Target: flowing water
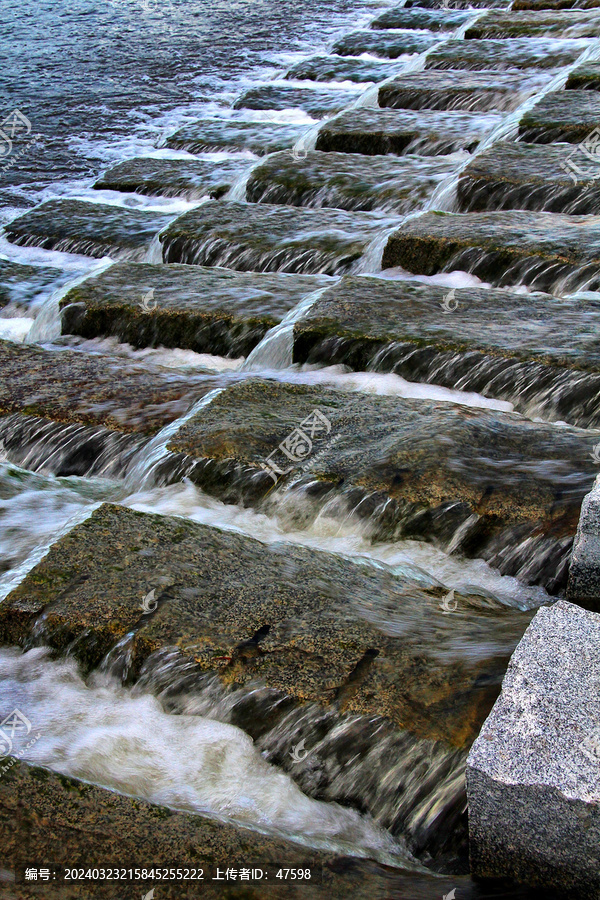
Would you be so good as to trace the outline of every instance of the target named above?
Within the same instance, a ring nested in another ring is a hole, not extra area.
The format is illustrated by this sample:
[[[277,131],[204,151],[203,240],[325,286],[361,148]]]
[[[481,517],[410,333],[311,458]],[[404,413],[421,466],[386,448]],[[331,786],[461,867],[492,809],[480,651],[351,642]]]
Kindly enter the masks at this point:
[[[312,703],[290,710],[267,692],[225,689],[218,679],[199,675],[173,652],[151,656],[134,686],[128,680],[133,634],[127,634],[106,656],[100,669],[84,678],[73,658],[55,659],[44,646],[44,621],[27,651],[0,649],[0,710],[20,709],[34,725],[36,739],[22,757],[38,765],[178,810],[197,812],[316,848],[369,858],[421,876],[419,897],[442,897],[435,872],[455,872],[470,897],[497,896],[467,882],[464,775],[466,751],[391,728],[375,716],[366,740],[362,717],[330,715]],[[248,122],[303,126],[304,133],[284,160],[284,176],[309,154],[316,170],[321,163],[313,152],[319,123],[302,109],[231,109],[232,101],[247,89],[271,82],[275,89],[315,85],[283,78],[288,69],[327,52],[337,37],[364,27],[392,2],[359,0],[239,3],[180,0],[150,5],[132,0],[76,0],[61,10],[48,0],[26,0],[17,7],[1,0],[0,99],[6,115],[19,108],[38,137],[0,177],[1,224],[48,198],[73,198],[176,217],[208,201],[208,197],[152,197],[91,187],[99,173],[127,158],[192,159],[190,152],[164,147],[166,136],[201,117],[224,126]],[[451,661],[472,665],[492,655],[508,656],[522,633],[528,612],[553,601],[538,573],[550,551],[538,537],[520,534],[485,559],[456,552],[477,522],[459,517],[444,540],[414,540],[401,533],[377,534],[372,522],[387,508],[365,515],[359,502],[343,504],[339,497],[316,503],[299,473],[262,505],[251,507],[210,496],[188,478],[168,484],[169,440],[180,427],[221,395],[218,386],[151,437],[8,415],[0,421],[0,597],[6,597],[58,539],[107,500],[136,510],[183,518],[256,538],[268,546],[299,546],[357,561],[373,570],[475,598],[463,617],[430,629],[422,609],[371,609],[364,613],[386,635],[422,634],[424,653],[439,667]],[[414,350],[398,344],[374,351],[364,372],[352,372],[346,365],[293,364],[293,327],[321,298],[324,288],[312,291],[242,360],[161,347],[138,350],[113,338],[83,339],[60,335],[59,300],[69,288],[114,262],[15,244],[0,236],[0,260],[52,271],[42,279],[30,274],[0,313],[0,338],[129,362],[168,378],[199,378],[205,370],[242,379],[259,375],[287,384],[325,386],[354,394],[441,401],[460,411],[517,412],[575,436],[590,428],[590,448],[598,441],[600,414],[588,376],[562,372],[551,378],[536,365],[447,352],[415,365]],[[369,197],[357,200],[332,187],[302,196],[283,182],[246,193],[259,179],[261,160],[245,147],[199,155],[216,166],[225,159],[235,175],[225,199],[242,204],[248,199],[324,209],[327,219],[312,235],[333,228],[337,209],[366,210],[366,248],[352,271],[392,278],[412,278],[400,269],[381,272],[381,255],[390,231],[432,209],[454,210],[458,177],[475,154],[460,149],[445,156],[406,156],[406,170],[438,185],[427,200],[407,206],[404,196],[376,203],[385,181],[385,162],[373,171]],[[499,99],[492,113],[474,110],[471,126],[484,136],[477,153],[514,136],[518,119],[540,96],[563,85],[572,64],[558,72],[527,74],[516,100]],[[294,271],[326,272],[334,284],[343,266],[314,252],[284,251],[242,259],[235,245],[192,247],[187,262]],[[380,82],[388,83],[396,72],[423,73],[430,52],[463,34],[484,12],[475,8],[455,32],[438,33],[431,50],[399,58]],[[545,471],[544,476],[580,497],[595,473],[575,463],[569,472]],[[342,73],[334,89],[357,92],[351,106],[359,110],[377,105],[374,86],[346,81]],[[450,288],[491,286],[460,270],[428,280]],[[485,619],[490,609],[525,616],[490,633]],[[298,766],[290,764],[290,751],[302,737],[313,750]],[[596,59],[599,42],[582,42],[582,59]],[[360,59],[370,73],[385,62],[366,53]],[[253,702],[265,717],[262,726],[248,722]],[[145,254],[148,261],[162,261],[157,239]],[[441,128],[449,120],[446,110],[437,117]],[[430,153],[415,143],[410,154]]]

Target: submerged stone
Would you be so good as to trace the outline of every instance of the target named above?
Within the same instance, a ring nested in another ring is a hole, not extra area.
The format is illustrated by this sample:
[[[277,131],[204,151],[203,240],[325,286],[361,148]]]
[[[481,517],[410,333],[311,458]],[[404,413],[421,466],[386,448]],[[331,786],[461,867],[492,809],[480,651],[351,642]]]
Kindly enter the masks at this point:
[[[600,619],[598,615],[563,601],[538,612],[512,657],[499,698],[470,753],[467,770],[471,863],[473,875],[480,878],[507,878],[588,900],[600,896],[600,720],[598,705]]]
[[[188,124],[167,138],[166,146],[173,149],[185,150],[191,153],[211,152],[225,150],[249,151],[259,156],[291,148],[307,130],[307,126],[284,123],[264,122],[248,122],[225,119],[201,120]]]
[[[141,258],[146,254],[156,234],[173,219],[173,215],[166,215],[139,209],[66,199],[48,201],[21,216],[4,227],[6,235],[11,242],[21,245],[41,247],[57,251],[76,253],[98,258],[108,255],[131,259]]]
[[[425,69],[479,69],[494,70],[517,69],[557,69],[574,62],[589,45],[589,41],[583,40],[531,39],[524,38],[503,40],[450,40],[428,54],[425,64]]]
[[[473,15],[468,11],[450,12],[446,9],[431,11],[417,8],[411,9],[403,7],[398,7],[386,11],[372,22],[370,28],[375,29],[413,29],[428,30],[433,32],[440,31],[454,31]]]
[[[578,90],[600,90],[600,62],[587,62],[571,71],[566,82],[565,89],[569,90],[573,89]]]
[[[377,83],[402,70],[403,62],[394,63],[387,60],[358,57],[342,57],[334,55],[313,56],[296,64],[286,73],[285,78],[291,80],[307,80],[319,82],[348,81],[359,83],[372,82]]]
[[[318,151],[336,151],[342,153],[360,153],[366,155],[373,155],[413,153],[423,155],[440,155],[449,154],[461,149],[472,151],[480,141],[496,124],[498,117],[469,115],[468,113],[406,110],[401,113],[392,110],[360,108],[347,111],[324,123],[318,132],[316,147]]]
[[[344,56],[357,56],[366,53],[389,59],[395,59],[402,56],[418,54],[427,50],[439,40],[432,35],[420,35],[407,32],[396,34],[365,30],[351,33],[337,41],[333,47],[333,53]]]
[[[272,271],[334,275],[349,271],[386,220],[374,213],[351,213],[332,209],[314,210],[257,204],[217,201],[211,201],[181,216],[161,235],[164,261],[232,268],[241,271]]]
[[[600,36],[600,21],[596,12],[569,12],[565,13],[545,12],[518,12],[513,9],[509,11],[492,11],[469,27],[465,33],[465,39],[493,39],[531,37],[555,37],[572,39]]]
[[[216,198],[223,196],[229,189],[232,183],[249,164],[248,159],[217,161],[212,160],[139,158],[126,161],[115,166],[102,175],[94,184],[94,188],[172,197],[181,196],[190,199],[199,199],[207,195]]]
[[[406,222],[388,241],[383,254],[383,268],[399,266],[415,274],[432,275],[442,271],[458,270],[471,272],[496,285],[525,284],[537,289],[557,293],[581,289],[597,290],[600,286],[600,216],[587,217],[519,211],[498,212],[455,214],[431,212]]]
[[[583,501],[580,518],[571,561],[567,591],[567,598],[572,602],[600,613],[600,484],[597,479],[592,490]],[[600,449],[597,443],[591,452],[593,457],[599,458]]]
[[[403,214],[422,205],[451,169],[447,161],[409,156],[395,159],[332,152],[328,153],[310,152],[302,159],[294,159],[290,153],[273,154],[253,169],[247,184],[247,199],[251,202],[278,203],[297,206],[323,207],[367,211],[379,209]]]
[[[379,106],[400,109],[425,109],[481,111],[495,110],[500,111],[513,111],[529,96],[537,92],[548,79],[547,75],[537,76],[501,73],[429,70],[429,71],[400,75],[380,87],[378,95]]]
[[[214,268],[120,263],[72,288],[61,301],[63,334],[70,333],[89,338],[111,335],[136,347],[160,346],[187,349],[195,352],[234,357],[247,355],[260,341],[268,330],[276,324],[307,295],[329,283],[325,277],[272,274],[249,274]]]
[[[579,516],[580,505],[597,472],[590,455],[590,439],[583,430],[534,422],[512,413],[465,408],[449,403],[350,393],[318,387],[252,380],[226,388],[198,415],[188,420],[170,440],[169,450],[190,456],[189,476],[205,490],[226,501],[256,505],[265,502],[283,503],[291,490],[299,507],[303,526],[326,505],[330,515],[362,518],[375,538],[385,540],[407,538],[430,541],[471,556],[484,556],[508,575],[522,571],[525,580],[555,587],[566,583],[566,561]]]
[[[23,264],[0,258],[0,309],[10,304],[17,306],[27,307],[44,299],[55,289],[60,287],[76,274],[72,271],[67,272],[56,268]]]
[[[545,95],[537,104],[522,117],[519,124],[519,135],[522,141],[537,143],[567,142],[577,144],[590,139],[593,146],[589,148],[593,154],[596,141],[594,133],[600,125],[600,98],[596,93],[586,90],[578,91],[577,90],[559,91]],[[589,166],[589,155],[587,161]]]
[[[496,142],[492,147],[474,157],[460,175],[457,190],[458,208],[463,212],[509,209],[524,209],[580,215],[600,213],[600,165],[593,162],[581,151],[569,144],[543,145],[508,142]]]
[[[356,99],[360,95],[354,90],[306,88],[274,85],[264,85],[247,91],[233,104],[236,109],[246,108],[260,110],[276,110],[301,109],[317,120],[325,115],[340,111]]]

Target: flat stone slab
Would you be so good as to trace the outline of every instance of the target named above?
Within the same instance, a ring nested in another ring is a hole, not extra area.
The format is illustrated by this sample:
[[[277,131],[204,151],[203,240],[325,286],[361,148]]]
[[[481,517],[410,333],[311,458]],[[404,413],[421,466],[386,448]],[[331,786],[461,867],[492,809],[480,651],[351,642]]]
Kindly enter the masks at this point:
[[[558,69],[574,62],[588,45],[590,41],[580,40],[539,39],[532,42],[529,38],[500,40],[449,40],[440,47],[428,54],[425,65],[425,69],[450,69],[499,70]]]
[[[532,37],[552,37],[574,39],[600,36],[600,21],[596,12],[587,12],[569,11],[565,12],[517,11],[492,11],[465,30],[465,39],[494,39]]]
[[[473,556],[488,558],[504,572],[515,575],[520,568],[518,546],[527,533],[544,548],[526,579],[539,578],[544,584],[566,583],[565,558],[576,530],[582,498],[591,487],[597,470],[590,455],[590,438],[583,430],[534,422],[512,413],[471,409],[448,403],[342,392],[319,387],[276,383],[256,379],[231,386],[214,398],[201,414],[188,420],[170,440],[169,450],[190,456],[189,476],[208,492],[228,501],[256,505],[276,500],[276,494],[295,490],[304,526],[326,503],[330,514],[346,517],[351,511],[366,522],[376,539],[409,538],[432,541]],[[465,525],[457,546],[451,543],[458,528]],[[300,440],[303,422],[313,436]],[[527,567],[532,563],[532,549],[527,542]],[[510,553],[499,553],[500,546],[511,547]]]
[[[101,176],[94,184],[94,188],[172,197],[180,196],[189,199],[199,199],[208,195],[213,198],[219,198],[227,192],[236,178],[249,166],[248,160],[205,160],[137,158],[116,165]]]
[[[191,153],[213,152],[226,150],[249,151],[259,156],[291,148],[307,130],[307,126],[290,124],[266,122],[247,122],[223,119],[201,120],[186,125],[167,138],[166,146],[173,149],[185,150]]]
[[[374,213],[350,213],[345,211],[300,209],[278,206],[219,201],[211,201],[177,218],[161,236],[164,261],[232,268],[241,271],[275,271],[308,274],[336,275],[349,271],[360,258],[369,242],[384,225],[386,220]]]
[[[600,678],[600,616],[562,601],[538,612],[513,655],[503,683],[502,692],[469,755],[467,771],[471,860],[472,873],[478,877],[511,877],[517,881],[556,890],[571,896],[596,899],[600,894],[600,708],[597,691]]]
[[[366,53],[388,59],[396,59],[402,56],[418,54],[427,50],[440,39],[431,35],[420,35],[407,32],[395,34],[370,30],[351,32],[336,42],[333,47],[333,53],[343,56],[357,56]]]
[[[346,276],[324,292],[294,325],[294,362],[346,366],[359,371],[393,372],[413,382],[427,382],[509,401],[526,414],[535,413],[587,427],[600,427],[600,338],[600,300],[588,297],[558,298],[543,294],[516,294],[501,290],[470,288],[451,290],[439,285],[368,277]]]
[[[537,76],[501,73],[429,70],[429,71],[400,75],[379,88],[378,101],[380,107],[400,109],[464,110],[474,112],[494,110],[501,111],[513,111],[529,96],[537,92],[548,79],[547,75]]]
[[[406,110],[399,112],[392,110],[361,108],[347,111],[325,122],[318,132],[316,147],[318,151],[336,151],[342,153],[360,153],[366,155],[374,155],[411,153],[423,155],[436,155],[449,154],[461,149],[472,151],[483,137],[494,127],[500,117],[472,115],[468,113]]]
[[[271,85],[267,84],[247,91],[234,103],[234,109],[276,110],[301,109],[313,118],[318,119],[341,110],[355,100],[360,95],[356,90],[308,88],[288,86]]]
[[[138,209],[66,199],[49,201],[28,212],[5,226],[6,237],[12,242],[20,245],[41,247],[57,251],[68,252],[99,258],[109,255],[130,259],[142,258],[148,250],[156,234],[172,220],[173,216]]]
[[[564,89],[570,90],[572,89],[579,90],[600,90],[600,62],[587,62],[570,72]]]
[[[571,9],[592,9],[600,7],[600,0],[514,0],[512,8],[516,10]]]
[[[389,239],[383,254],[383,268],[399,266],[415,274],[432,275],[442,271],[461,270],[471,272],[496,285],[524,283],[536,289],[557,293],[581,289],[597,290],[600,285],[600,216],[583,217],[521,211],[455,214],[431,212],[407,222]]]
[[[405,63],[401,62],[394,63],[388,60],[357,57],[342,57],[335,55],[325,55],[312,57],[296,64],[286,73],[285,78],[292,80],[305,80],[318,82],[347,81],[358,83],[377,83],[400,71]]]
[[[463,9],[481,9],[507,6],[507,0],[406,0],[405,7],[407,9],[411,8],[456,10]]]
[[[460,175],[457,189],[458,207],[463,212],[509,209],[533,210],[582,215],[600,213],[600,164],[592,161],[581,151],[569,144],[543,145],[508,142],[496,142],[492,147],[474,157]]]
[[[446,9],[430,10],[415,8],[396,7],[385,12],[371,23],[371,29],[411,29],[428,30],[433,32],[444,31],[454,31],[471,18],[473,13],[466,11],[454,11],[450,12]]]
[[[522,141],[545,144],[559,142],[579,143],[585,142],[600,125],[600,97],[596,92],[585,90],[556,91],[548,94],[523,116],[519,124],[519,135]]]
[[[532,616],[494,601],[473,595],[455,595],[462,611],[453,623],[439,609],[446,590],[419,570],[397,576],[373,566],[295,544],[264,544],[251,537],[178,518],[137,512],[106,503],[56,543],[0,608],[0,641],[26,644],[39,617],[44,616],[43,643],[62,653],[75,641],[72,652],[88,672],[127,634],[134,634],[129,683],[136,680],[147,657],[168,648],[196,664],[198,673],[216,673],[227,686],[261,685],[295,703],[314,703],[342,714],[383,717],[400,729],[462,747],[471,744],[497,695],[508,659]],[[474,647],[470,659],[459,652],[455,625],[461,620],[462,638]],[[155,592],[154,615],[145,614],[140,603],[152,588]],[[390,611],[411,624],[410,634],[391,625]]]
[[[247,184],[246,199],[251,202],[279,203],[296,206],[321,207],[369,211],[379,209],[404,214],[422,205],[452,168],[444,158],[439,159],[413,157],[387,158],[340,153],[325,153],[309,151],[304,159],[295,159],[287,152],[271,155],[261,164],[253,169]]]
[[[0,309],[10,304],[22,307],[27,307],[47,297],[54,289],[58,289],[71,278],[76,277],[72,271],[68,272],[51,267],[22,264],[0,258]]]
[[[592,490],[584,499],[572,556],[567,587],[567,600],[600,613],[600,483],[597,479]],[[600,448],[597,444],[591,450],[592,457],[600,458]]]
[[[172,347],[230,357],[246,356],[262,339],[267,331],[276,324],[307,295],[329,283],[325,277],[275,274],[248,274],[224,269],[170,265],[118,263],[96,276],[89,278],[69,291],[61,301],[63,334],[70,333],[89,338],[111,335],[138,348],[152,346]]]

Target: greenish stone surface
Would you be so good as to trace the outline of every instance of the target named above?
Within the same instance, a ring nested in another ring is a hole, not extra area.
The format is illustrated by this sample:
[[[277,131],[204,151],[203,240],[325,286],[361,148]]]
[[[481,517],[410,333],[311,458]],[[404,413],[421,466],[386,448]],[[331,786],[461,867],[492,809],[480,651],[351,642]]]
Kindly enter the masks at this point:
[[[333,47],[333,52],[342,56],[357,56],[366,53],[389,59],[395,59],[402,56],[422,53],[434,44],[438,39],[432,35],[419,35],[408,32],[397,34],[366,30],[351,33],[337,41]]]
[[[380,82],[401,70],[403,65],[401,61],[394,63],[388,60],[362,58],[364,57],[342,57],[335,55],[324,55],[311,57],[296,64],[286,73],[285,78],[291,80],[306,80],[318,82],[342,81],[349,81],[357,83],[374,82]]]
[[[545,144],[557,142],[567,142],[575,145],[590,139],[595,146],[594,133],[600,125],[600,98],[595,92],[587,90],[577,91],[572,89],[567,91],[558,91],[545,96],[528,112],[521,119],[519,125],[519,136],[522,141]],[[589,156],[583,159],[589,168]],[[590,150],[594,153],[593,145]]]
[[[211,160],[138,158],[123,162],[115,166],[102,175],[94,184],[94,188],[172,197],[181,196],[190,199],[199,199],[204,196],[219,197],[226,193],[235,179],[251,164],[248,160],[218,161]]]
[[[301,109],[315,119],[321,118],[325,115],[340,111],[356,99],[360,94],[355,90],[307,88],[273,85],[265,85],[246,91],[234,104],[234,108],[239,109],[276,110]]]
[[[429,70],[429,71],[400,75],[379,88],[378,101],[380,107],[399,109],[416,109],[463,110],[473,112],[495,110],[507,112],[517,108],[528,96],[537,92],[548,79],[549,75],[527,75],[503,73]]]
[[[499,70],[558,69],[575,61],[588,45],[588,40],[537,39],[533,41],[527,38],[499,40],[450,40],[428,54],[425,65],[425,69],[474,69]]]
[[[166,146],[174,149],[185,150],[191,153],[211,152],[223,150],[250,151],[259,156],[286,149],[291,149],[298,140],[307,131],[307,126],[268,122],[247,122],[236,120],[222,119],[208,120],[189,123],[167,138]]]
[[[492,10],[484,17],[478,20],[465,31],[465,39],[498,39],[528,37],[554,37],[568,39],[592,38],[600,36],[600,20],[596,12],[568,12],[564,13],[539,11],[496,11]]]

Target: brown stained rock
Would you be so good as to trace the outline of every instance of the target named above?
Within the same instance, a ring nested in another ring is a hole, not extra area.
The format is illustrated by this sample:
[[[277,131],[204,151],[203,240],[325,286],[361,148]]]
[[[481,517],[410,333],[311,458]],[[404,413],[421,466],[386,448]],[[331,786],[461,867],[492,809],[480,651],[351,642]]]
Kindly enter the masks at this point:
[[[56,651],[76,655],[86,671],[95,667],[117,642],[132,632],[130,680],[136,678],[145,660],[153,653],[172,647],[197,664],[199,672],[215,673],[231,688],[258,683],[284,697],[362,716],[380,716],[415,735],[460,747],[470,745],[497,695],[507,659],[530,619],[530,614],[507,609],[498,602],[476,596],[456,596],[458,610],[450,617],[440,610],[444,587],[415,573],[395,575],[324,552],[286,544],[267,545],[246,536],[174,518],[147,514],[105,504],[58,542],[0,607],[0,634],[2,642],[26,645],[34,632]],[[145,614],[141,603],[152,589],[152,613]]]
[[[269,329],[275,325],[308,294],[329,284],[326,277],[259,273],[247,274],[224,269],[173,264],[161,265],[119,263],[71,289],[61,300],[63,333],[77,334],[87,338],[111,335],[136,347],[163,346],[233,357],[245,356],[259,343]]]

